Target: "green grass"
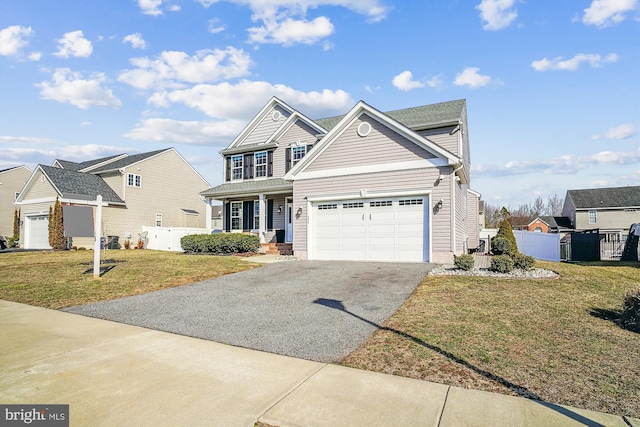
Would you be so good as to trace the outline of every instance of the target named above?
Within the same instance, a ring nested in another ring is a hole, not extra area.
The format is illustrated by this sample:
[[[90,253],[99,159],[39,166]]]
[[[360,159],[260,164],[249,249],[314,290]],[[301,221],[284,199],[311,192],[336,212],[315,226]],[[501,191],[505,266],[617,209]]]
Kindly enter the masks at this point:
[[[231,256],[186,255],[179,253],[144,250],[115,250],[104,252],[102,267],[113,267],[98,278],[93,277],[93,251],[28,252],[5,253],[0,255],[0,299],[55,309],[76,305],[119,298],[187,284],[255,267],[255,264],[244,262],[237,257]]]
[[[538,262],[535,266],[560,272],[560,278],[553,280],[529,280],[458,276],[428,276],[399,310],[363,345],[342,362],[348,366],[464,387],[540,399],[557,403],[622,415],[640,416],[640,334],[620,328],[613,320],[621,309],[623,295],[626,290],[640,285],[640,263],[602,263],[583,265]]]

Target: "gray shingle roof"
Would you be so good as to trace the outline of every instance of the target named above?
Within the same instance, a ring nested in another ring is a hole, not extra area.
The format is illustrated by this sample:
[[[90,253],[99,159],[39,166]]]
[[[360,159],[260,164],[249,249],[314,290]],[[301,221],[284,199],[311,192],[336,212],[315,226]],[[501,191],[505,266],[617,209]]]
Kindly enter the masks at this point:
[[[109,161],[111,159],[122,156],[122,154],[117,154],[119,155],[115,155],[93,160],[78,163],[70,161],[57,159],[55,160],[65,169],[75,171],[79,171],[92,166],[98,164]]]
[[[89,172],[93,173],[98,173],[107,171],[116,170],[130,165],[154,156],[161,153],[173,149],[169,148],[165,149],[132,155],[126,157],[107,164],[101,167],[94,169]]]
[[[292,183],[281,178],[274,178],[272,179],[225,183],[201,192],[200,195],[207,197],[217,197],[234,195],[235,196],[239,196],[245,194],[254,194],[283,191],[282,192],[292,191],[293,187]]]
[[[628,187],[620,187],[574,190],[568,190],[567,195],[572,199],[576,209],[601,208],[612,207],[610,208],[633,207],[640,207],[640,186],[630,186]]]
[[[39,165],[51,182],[60,192],[63,197],[84,200],[95,200],[97,195],[102,195],[103,201],[114,203],[125,203],[106,182],[99,176],[88,173],[84,173],[50,166]]]
[[[395,120],[412,129],[426,128],[440,124],[457,122],[462,116],[462,112],[466,102],[464,99],[433,104],[390,111],[384,113]],[[341,115],[322,119],[314,120],[321,126],[328,130],[334,127],[345,115]]]

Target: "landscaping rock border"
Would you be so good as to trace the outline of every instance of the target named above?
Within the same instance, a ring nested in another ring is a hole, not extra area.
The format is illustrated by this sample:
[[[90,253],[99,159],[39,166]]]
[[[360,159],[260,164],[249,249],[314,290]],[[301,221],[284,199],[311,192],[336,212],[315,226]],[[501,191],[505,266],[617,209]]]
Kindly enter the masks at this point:
[[[473,270],[467,271],[458,268],[452,265],[444,265],[431,270],[427,276],[448,275],[471,276],[510,278],[526,278],[541,279],[558,278],[559,274],[552,271],[538,268],[528,269],[530,270],[515,269],[508,273],[499,273],[492,271],[487,268],[474,268]]]

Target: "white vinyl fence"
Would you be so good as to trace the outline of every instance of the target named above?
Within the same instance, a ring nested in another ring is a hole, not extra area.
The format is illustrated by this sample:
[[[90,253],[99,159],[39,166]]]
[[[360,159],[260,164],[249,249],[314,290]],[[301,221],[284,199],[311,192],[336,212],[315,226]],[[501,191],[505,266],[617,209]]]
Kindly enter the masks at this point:
[[[545,233],[514,230],[513,232],[515,236],[519,251],[536,259],[542,260],[560,262],[560,234],[554,233]]]
[[[143,232],[147,232],[147,235],[144,248],[167,251],[182,251],[182,248],[180,244],[180,239],[184,236],[192,234],[206,234],[208,229],[200,228],[172,227],[153,227],[143,226]]]

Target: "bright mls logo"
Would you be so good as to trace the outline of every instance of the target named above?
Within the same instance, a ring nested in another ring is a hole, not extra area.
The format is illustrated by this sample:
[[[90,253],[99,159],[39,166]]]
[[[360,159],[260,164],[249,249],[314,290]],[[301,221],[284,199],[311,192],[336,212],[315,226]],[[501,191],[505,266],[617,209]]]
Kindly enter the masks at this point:
[[[31,425],[41,427],[69,427],[69,405],[55,404],[57,405],[0,405],[0,426],[18,426]]]

